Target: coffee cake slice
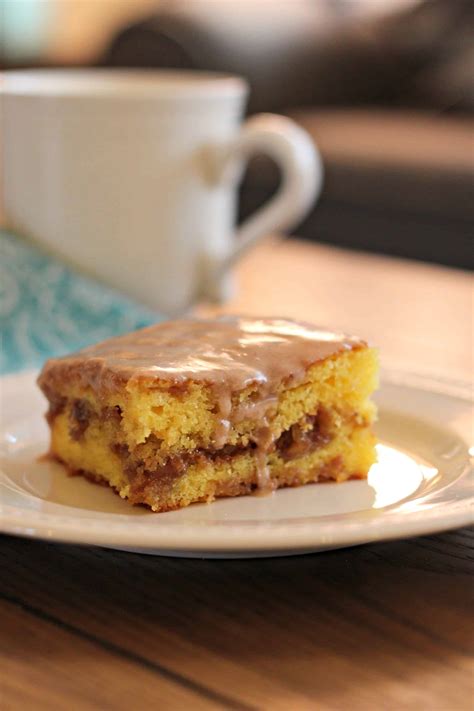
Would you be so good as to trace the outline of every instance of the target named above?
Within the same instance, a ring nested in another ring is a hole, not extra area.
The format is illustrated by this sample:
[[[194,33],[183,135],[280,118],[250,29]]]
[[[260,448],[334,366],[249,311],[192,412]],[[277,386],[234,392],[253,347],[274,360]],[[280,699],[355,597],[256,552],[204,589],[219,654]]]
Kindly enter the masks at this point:
[[[70,471],[108,484],[132,504],[145,504],[155,511],[167,511],[225,496],[238,496],[255,491],[268,492],[281,487],[365,477],[375,458],[375,440],[371,429],[376,408],[369,398],[377,384],[378,365],[376,352],[360,339],[322,330],[308,324],[284,319],[224,317],[212,320],[188,319],[162,323],[85,349],[72,355],[47,361],[38,382],[49,402],[48,420],[51,430],[50,454],[65,464]]]

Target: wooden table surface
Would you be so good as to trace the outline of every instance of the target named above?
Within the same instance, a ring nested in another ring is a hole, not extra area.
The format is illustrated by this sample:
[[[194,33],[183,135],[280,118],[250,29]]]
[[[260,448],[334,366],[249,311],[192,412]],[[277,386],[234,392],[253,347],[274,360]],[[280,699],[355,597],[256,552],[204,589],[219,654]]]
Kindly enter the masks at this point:
[[[223,561],[173,559],[3,537],[0,544],[0,708],[10,711],[186,709],[357,710],[401,709],[453,711],[473,709],[472,622],[473,611],[472,556],[473,532],[465,529],[438,535],[291,558]],[[227,310],[296,316],[363,334],[380,346],[383,360],[388,365],[465,379],[472,365],[472,290],[469,275],[452,270],[292,242],[269,241],[246,258],[240,269],[241,290]]]

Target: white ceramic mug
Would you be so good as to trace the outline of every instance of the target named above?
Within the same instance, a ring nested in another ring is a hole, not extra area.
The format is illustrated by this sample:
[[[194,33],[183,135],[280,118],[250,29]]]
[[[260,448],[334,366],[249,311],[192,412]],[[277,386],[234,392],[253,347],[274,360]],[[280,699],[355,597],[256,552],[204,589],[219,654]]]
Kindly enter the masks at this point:
[[[321,161],[310,137],[290,119],[270,114],[257,115],[241,124],[248,87],[242,78],[201,72],[96,70],[40,70],[5,72],[2,90],[4,205],[8,227],[31,238],[72,265],[139,300],[169,314],[182,312],[198,298],[223,298],[230,266],[247,248],[269,232],[287,229],[304,215],[320,191],[322,176]],[[283,177],[280,190],[239,228],[235,229],[237,187],[246,157],[262,151],[277,161]]]

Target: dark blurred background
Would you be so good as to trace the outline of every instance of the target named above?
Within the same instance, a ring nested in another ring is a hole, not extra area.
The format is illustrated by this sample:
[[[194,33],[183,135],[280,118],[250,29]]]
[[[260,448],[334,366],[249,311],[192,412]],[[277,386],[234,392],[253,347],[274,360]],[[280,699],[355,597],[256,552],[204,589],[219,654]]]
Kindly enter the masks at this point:
[[[474,0],[0,0],[2,35],[0,62],[3,68],[42,66],[90,66],[211,69],[245,75],[252,89],[248,112],[273,111],[293,116],[312,134],[323,155],[327,175],[321,201],[295,232],[306,239],[420,259],[460,267],[472,267],[474,137],[472,115],[474,100]],[[275,165],[261,156],[251,162],[241,189],[241,218],[263,202],[279,183]]]

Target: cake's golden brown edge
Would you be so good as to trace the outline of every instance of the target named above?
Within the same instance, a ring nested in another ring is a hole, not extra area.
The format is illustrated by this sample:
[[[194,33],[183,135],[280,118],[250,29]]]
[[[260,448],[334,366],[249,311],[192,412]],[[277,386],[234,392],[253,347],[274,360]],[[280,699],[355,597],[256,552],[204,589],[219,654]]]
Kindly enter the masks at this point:
[[[144,486],[141,496],[133,500],[129,497],[124,497],[118,487],[111,484],[109,480],[92,472],[80,469],[74,469],[55,454],[49,454],[49,458],[64,466],[69,476],[79,476],[97,485],[110,488],[118,495],[129,500],[134,506],[144,506],[151,509],[156,513],[164,513],[179,510],[195,503],[209,503],[219,498],[228,498],[249,495],[258,491],[258,479],[255,472],[247,479],[233,479],[228,481],[208,483],[205,493],[188,502],[179,502],[166,499],[158,503],[153,494],[153,482],[150,482],[149,491]],[[343,464],[340,457],[336,457],[328,463],[312,469],[309,475],[303,476],[297,470],[293,469],[280,473],[272,489],[294,488],[313,483],[325,483],[354,480],[363,480],[368,476],[366,472],[352,472],[340,479]]]

